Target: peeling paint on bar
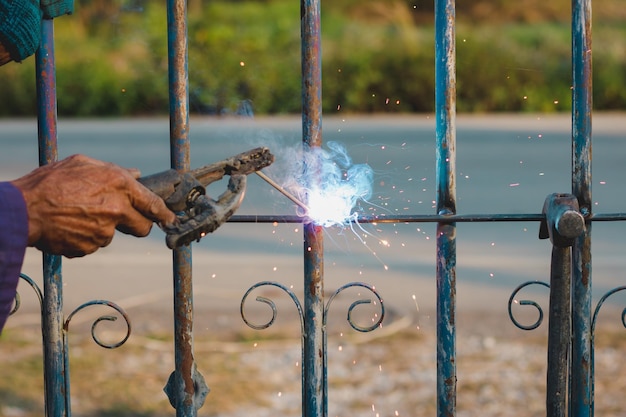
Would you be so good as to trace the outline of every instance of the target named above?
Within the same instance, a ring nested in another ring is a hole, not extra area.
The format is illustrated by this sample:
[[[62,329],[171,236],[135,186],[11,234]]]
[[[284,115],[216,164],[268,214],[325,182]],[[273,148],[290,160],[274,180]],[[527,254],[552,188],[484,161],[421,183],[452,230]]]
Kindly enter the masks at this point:
[[[436,123],[436,183],[437,188],[436,213],[443,216],[456,214],[456,193],[455,172],[456,150],[456,65],[455,32],[455,0],[435,0],[435,101]],[[453,417],[456,413],[456,316],[456,224],[439,222],[437,226],[436,266],[437,302],[437,414],[440,417]]]
[[[174,313],[175,322],[174,329],[175,359],[175,369],[165,388],[171,403],[176,408],[176,415],[182,417],[196,416],[198,410],[203,404],[208,391],[203,378],[196,369],[193,347],[193,296],[192,273],[192,256],[191,245],[173,249]],[[188,53],[187,16],[186,0],[167,0],[168,59],[170,118],[170,146],[171,168],[181,171],[188,171],[190,167],[189,116]]]
[[[303,351],[302,414],[306,417],[320,417],[327,415],[327,400],[324,385],[324,367],[325,349],[322,324],[324,305],[324,273],[323,228],[312,223],[304,226],[304,279],[304,324],[305,330]],[[301,54],[302,76],[302,130],[304,147],[320,147],[322,143],[322,98],[321,37],[320,0],[301,0]],[[321,180],[315,176],[316,171],[315,167],[307,167],[307,171],[313,174],[306,180],[312,183]],[[309,202],[304,200],[305,206]]]
[[[572,193],[578,200],[582,214],[588,219],[592,217],[591,174],[592,146],[592,101],[591,0],[572,0],[572,66],[573,70],[572,135]],[[575,242],[572,252],[572,345],[570,402],[571,416],[586,417],[593,415],[593,389],[592,385],[593,371],[590,367],[593,347],[591,339],[592,286],[591,279],[591,222],[587,220],[586,231]]]
[[[43,284],[42,329],[44,362],[45,398],[46,416],[69,416],[69,374],[67,370],[66,356],[67,352],[64,345],[63,318],[63,293],[62,264],[60,256],[43,254]],[[54,25],[53,20],[43,19],[41,27],[41,42],[35,56],[38,111],[39,164],[44,165],[57,161],[58,157],[57,140],[57,108],[55,54],[54,43]]]

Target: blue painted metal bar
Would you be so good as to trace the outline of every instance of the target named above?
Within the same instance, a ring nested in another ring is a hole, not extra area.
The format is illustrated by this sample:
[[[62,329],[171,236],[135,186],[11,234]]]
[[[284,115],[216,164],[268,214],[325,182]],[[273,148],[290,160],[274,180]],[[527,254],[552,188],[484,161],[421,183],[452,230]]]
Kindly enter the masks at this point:
[[[436,122],[436,172],[437,194],[436,207],[438,215],[452,215],[456,213],[455,163],[456,155],[456,74],[455,51],[455,0],[435,0],[435,100]],[[453,417],[456,413],[456,228],[456,223],[437,223],[437,256],[436,265],[437,299],[437,411],[439,417]]]
[[[43,271],[44,291],[42,315],[43,350],[44,358],[45,400],[46,416],[51,417],[69,416],[69,375],[66,375],[65,350],[63,332],[63,290],[61,257],[47,254],[43,254]],[[40,46],[36,53],[36,71],[37,87],[39,164],[44,165],[58,160],[57,141],[57,108],[54,42],[54,27],[53,20],[43,19],[41,28],[42,38]]]
[[[304,321],[305,333],[303,351],[303,371],[302,387],[303,416],[308,417],[327,416],[326,361],[326,347],[324,343],[324,330],[322,326],[324,311],[323,276],[324,272],[323,253],[323,228],[311,223],[304,226]],[[319,0],[301,0],[301,54],[302,76],[302,94],[303,108],[302,115],[303,145],[306,149],[321,146],[322,141],[321,25]],[[307,167],[307,171],[314,173],[306,180],[311,184],[320,180],[314,176],[318,167]]]
[[[175,370],[165,388],[171,403],[175,408],[177,416],[196,416],[198,410],[203,404],[207,391],[204,381],[197,371],[193,353],[193,300],[192,277],[192,257],[191,246],[178,248],[173,251],[173,263],[175,334]],[[170,122],[170,138],[171,168],[181,171],[186,171],[190,169],[188,65],[187,13],[185,0],[167,0],[168,51]]]
[[[572,121],[572,193],[578,200],[581,212],[587,219],[592,217],[591,173],[592,137],[591,121],[592,115],[592,95],[591,0],[572,0],[572,50],[573,84]],[[576,241],[572,250],[572,354],[570,380],[570,408],[572,416],[583,417],[593,415],[593,394],[591,386],[593,367],[591,360],[593,347],[591,341],[592,286],[591,273],[591,222],[587,221],[586,231]]]

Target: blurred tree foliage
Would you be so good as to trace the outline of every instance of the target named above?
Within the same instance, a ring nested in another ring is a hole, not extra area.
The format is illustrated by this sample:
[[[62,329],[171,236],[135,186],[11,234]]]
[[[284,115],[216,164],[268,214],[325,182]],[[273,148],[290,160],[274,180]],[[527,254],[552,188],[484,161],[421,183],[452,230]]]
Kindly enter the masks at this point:
[[[512,2],[505,0],[476,0],[469,2],[457,2],[457,107],[459,112],[534,111],[565,111],[571,108],[570,0]],[[190,0],[188,6],[190,111],[205,114],[227,114],[251,107],[256,114],[300,113],[300,3],[292,0]],[[322,5],[323,102],[324,112],[433,112],[434,69],[433,0],[337,0]],[[75,15],[55,19],[59,114],[63,116],[112,116],[168,113],[166,14],[163,3],[152,0],[82,0],[77,2]],[[617,0],[594,0],[594,20],[603,23],[594,27],[594,108],[599,109],[624,109],[626,105],[626,11]],[[35,115],[34,58],[21,64],[9,64],[0,69],[0,116]]]

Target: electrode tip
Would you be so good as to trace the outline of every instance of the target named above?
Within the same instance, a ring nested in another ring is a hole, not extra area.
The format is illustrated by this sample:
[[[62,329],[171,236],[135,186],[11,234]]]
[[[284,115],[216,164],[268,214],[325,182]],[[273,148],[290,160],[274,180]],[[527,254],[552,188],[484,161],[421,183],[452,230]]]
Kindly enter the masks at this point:
[[[294,203],[303,209],[307,212],[309,211],[309,208],[302,202],[294,196],[273,180],[259,170],[254,172],[265,181]]]

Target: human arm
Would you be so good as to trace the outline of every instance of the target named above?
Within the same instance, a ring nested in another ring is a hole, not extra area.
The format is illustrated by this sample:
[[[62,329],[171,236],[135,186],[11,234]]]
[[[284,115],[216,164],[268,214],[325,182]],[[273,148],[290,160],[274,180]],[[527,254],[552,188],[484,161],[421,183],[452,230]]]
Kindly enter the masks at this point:
[[[116,229],[137,236],[147,236],[154,221],[165,225],[175,221],[175,214],[168,209],[160,198],[136,181],[139,176],[139,171],[125,169],[113,164],[100,161],[81,155],[75,155],[61,161],[41,167],[22,177],[11,182],[0,182],[0,331],[3,326],[14,302],[15,294],[26,246],[34,246],[47,253],[72,257],[83,256],[111,243]]]

